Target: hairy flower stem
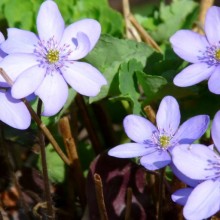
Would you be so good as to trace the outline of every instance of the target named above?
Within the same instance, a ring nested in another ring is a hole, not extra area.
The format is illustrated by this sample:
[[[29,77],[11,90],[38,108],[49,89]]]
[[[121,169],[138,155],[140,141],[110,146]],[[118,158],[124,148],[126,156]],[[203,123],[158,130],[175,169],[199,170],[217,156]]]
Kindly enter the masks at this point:
[[[52,204],[52,200],[50,192],[50,186],[48,174],[47,161],[46,157],[45,144],[45,138],[43,133],[41,129],[39,129],[39,135],[38,133],[39,139],[40,151],[41,157],[41,161],[44,186],[45,195],[45,199],[47,203],[47,218],[51,220],[54,220],[55,218],[55,213]],[[40,119],[42,104],[42,102],[39,98],[38,103],[37,110],[37,114],[39,118]]]
[[[24,97],[23,99],[21,99],[26,106],[30,113],[33,119],[41,129],[54,148],[55,150],[64,162],[68,165],[70,165],[70,161],[69,160],[63,152],[54,138],[48,129],[38,116],[29,103]],[[7,74],[1,67],[0,69],[0,73],[9,85],[12,86],[13,84],[13,82]]]

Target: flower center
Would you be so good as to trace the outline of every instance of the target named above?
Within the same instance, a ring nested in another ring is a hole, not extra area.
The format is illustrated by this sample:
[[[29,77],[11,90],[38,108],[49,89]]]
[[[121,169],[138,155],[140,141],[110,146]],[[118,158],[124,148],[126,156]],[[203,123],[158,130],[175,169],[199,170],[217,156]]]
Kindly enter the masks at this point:
[[[217,49],[215,52],[215,59],[219,61],[220,61],[220,49]]]
[[[174,136],[168,133],[163,130],[161,130],[153,132],[151,139],[147,141],[147,139],[144,143],[150,146],[155,147],[162,150],[169,150],[167,149],[177,144],[177,142],[173,142],[173,140],[171,143],[171,140],[173,137]]]
[[[39,62],[39,66],[47,69],[47,73],[51,73],[56,70],[56,71],[63,67],[66,67],[68,63],[69,62],[73,62],[69,60],[69,56],[72,52],[71,48],[70,50],[70,45],[65,44],[61,45],[58,44],[54,37],[53,37],[46,41],[39,41],[35,46],[34,53],[37,57]]]
[[[59,61],[59,51],[57,50],[51,49],[53,50],[49,50],[46,56],[46,58],[50,64],[53,64]]]
[[[203,55],[198,58],[201,60],[201,61],[206,63],[211,66],[212,65],[216,65],[220,64],[220,47],[214,45],[214,46],[207,47],[205,52],[201,52],[202,54]]]
[[[168,146],[170,141],[170,137],[168,136],[163,135],[159,137],[159,142],[162,148],[166,149]]]

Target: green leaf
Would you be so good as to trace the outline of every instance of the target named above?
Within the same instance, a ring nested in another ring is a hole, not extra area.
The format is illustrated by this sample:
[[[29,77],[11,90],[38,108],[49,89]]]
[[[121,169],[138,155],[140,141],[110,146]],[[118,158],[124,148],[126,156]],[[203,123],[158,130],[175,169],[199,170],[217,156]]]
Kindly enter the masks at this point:
[[[139,92],[138,91],[137,79],[135,79],[136,77],[135,72],[143,69],[143,65],[135,60],[136,59],[133,59],[128,62],[123,63],[120,67],[119,74],[119,88],[121,92],[121,97],[125,97],[131,104],[133,109],[133,113],[136,114],[140,114],[141,110],[141,105],[139,101],[138,100],[140,96]]]
[[[154,97],[163,87],[163,86],[167,84],[167,80],[161,76],[153,75],[149,75],[141,71],[138,71],[137,74],[138,81],[139,83],[142,87],[144,91],[145,96],[147,97],[147,101],[150,102]]]
[[[8,22],[9,27],[15,27],[28,30],[31,30],[33,26],[34,18],[33,14],[34,14],[32,5],[31,1],[21,1],[23,2],[16,0],[11,0],[7,2],[6,3],[4,9],[4,14]]]
[[[124,20],[121,14],[115,10],[110,7],[107,0],[82,0],[78,1],[72,0],[56,0],[56,2],[63,17],[63,18],[67,25],[72,23],[80,19],[85,18],[93,18],[97,20],[101,23],[102,29],[102,33],[108,33],[115,36],[122,37],[124,29]],[[41,0],[31,0],[27,1],[19,0],[0,0],[0,15],[3,15],[6,19],[8,23],[9,27],[15,27],[28,30],[36,30],[36,20],[37,14],[41,4],[45,1]]]
[[[121,14],[110,7],[107,0],[79,0],[81,1],[76,1],[76,4],[71,8],[72,10],[72,18],[71,23],[77,20],[84,18],[93,18],[97,20],[101,23],[102,28],[102,32],[103,34],[107,33],[112,35],[115,36],[122,37],[123,32],[124,28],[124,20]]]
[[[48,170],[48,175],[50,180],[54,183],[61,183],[64,181],[65,175],[65,165],[63,161],[57,153],[53,148],[51,144],[50,144],[45,148],[46,150],[46,155]],[[37,167],[42,171],[41,161],[41,157],[40,156],[37,163]]]
[[[169,4],[165,4],[164,1],[161,1],[160,5],[158,10],[155,10],[151,17],[149,15],[148,17],[139,15],[135,17],[141,22],[142,26],[148,30],[151,36],[158,42],[162,43],[167,41],[177,30],[182,29],[191,29],[194,23],[197,18],[199,11],[199,4],[192,0],[174,0]]]
[[[122,63],[127,62],[132,59],[136,59],[138,63],[139,61],[144,67],[146,64],[147,58],[154,52],[149,46],[144,43],[139,43],[135,41],[129,40],[118,39],[113,37],[109,35],[103,35],[100,39],[97,45],[91,53],[87,56],[85,60],[90,63],[101,71],[108,81],[108,85],[102,87],[101,91],[98,96],[90,98],[90,102],[98,101],[108,95],[109,91],[114,91],[118,88],[112,88],[111,85],[117,86],[117,83],[114,84],[113,80],[117,80],[117,75],[119,68]]]

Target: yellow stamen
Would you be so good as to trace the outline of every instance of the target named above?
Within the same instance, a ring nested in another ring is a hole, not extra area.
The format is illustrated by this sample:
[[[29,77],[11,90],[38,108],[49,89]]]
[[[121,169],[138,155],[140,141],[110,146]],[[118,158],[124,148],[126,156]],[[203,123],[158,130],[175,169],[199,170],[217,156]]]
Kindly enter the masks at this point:
[[[160,142],[161,147],[163,148],[167,148],[169,144],[170,140],[170,137],[168,136],[161,136],[159,140]]]
[[[59,51],[55,50],[49,50],[46,56],[48,62],[51,64],[55,63],[59,61]]]
[[[220,49],[219,49],[215,51],[215,59],[220,61]]]

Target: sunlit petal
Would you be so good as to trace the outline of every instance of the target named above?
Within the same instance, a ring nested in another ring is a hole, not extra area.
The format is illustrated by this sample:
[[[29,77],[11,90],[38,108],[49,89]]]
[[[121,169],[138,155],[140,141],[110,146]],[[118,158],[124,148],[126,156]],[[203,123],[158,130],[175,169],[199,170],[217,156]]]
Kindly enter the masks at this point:
[[[138,143],[144,143],[151,138],[154,132],[157,132],[157,129],[151,122],[144,118],[140,116],[136,115],[129,115],[125,117],[123,123],[125,131],[128,137],[132,140]]]
[[[64,78],[71,87],[79,93],[83,95],[90,96],[96,96],[100,91],[102,86],[107,84],[107,82],[101,73],[96,68],[91,65],[87,63],[81,62],[74,62],[68,64],[67,68],[65,67],[61,69]]]
[[[126,144],[122,144],[117,146],[113,148],[108,151],[108,155],[120,158],[130,158],[142,156],[150,153],[156,150],[154,148],[150,148],[145,145],[136,143],[128,143]]]
[[[16,128],[17,129],[27,129],[30,125],[31,121],[31,117],[29,112],[23,102],[20,101],[13,98],[12,97],[9,90],[8,92],[0,91],[0,120],[12,127]]]
[[[210,217],[218,211],[220,210],[220,199],[219,201],[220,193],[220,182],[219,180],[213,181],[215,180],[208,180],[200,184],[193,190],[189,196],[185,206],[183,210],[184,215],[186,219],[200,220],[203,219]]]
[[[47,41],[51,38],[54,37],[57,42],[59,43],[62,37],[65,26],[65,24],[61,14],[55,2],[51,0],[47,0],[42,3],[38,13],[37,20],[37,26],[39,37],[42,40]]]
[[[155,151],[149,154],[142,157],[141,156],[140,162],[146,169],[151,170],[156,170],[164,167],[170,163],[171,162],[171,158],[168,152],[167,151],[159,150],[155,150]]]
[[[162,129],[163,130],[167,133],[171,135],[173,135],[176,131],[179,125],[180,121],[180,113],[179,106],[176,100],[176,99],[171,96],[167,96],[161,101],[156,117],[157,125],[158,129]]]
[[[57,72],[52,73],[54,74],[47,74],[41,84],[35,92],[35,94],[39,96],[43,102],[44,106],[44,110],[42,114],[42,115],[46,116],[50,116],[54,115],[59,112],[65,103],[67,99],[68,95],[68,87],[62,76]]]

